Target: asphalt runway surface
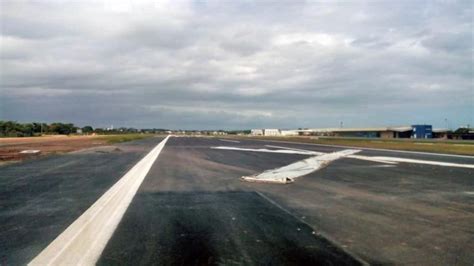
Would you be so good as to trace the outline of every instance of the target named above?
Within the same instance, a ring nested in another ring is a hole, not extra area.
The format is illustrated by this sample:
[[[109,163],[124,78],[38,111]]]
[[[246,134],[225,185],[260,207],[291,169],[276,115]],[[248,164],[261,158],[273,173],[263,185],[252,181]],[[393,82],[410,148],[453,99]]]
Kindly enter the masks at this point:
[[[473,265],[474,258],[474,169],[407,163],[393,165],[347,158],[339,159],[322,169],[297,179],[294,183],[286,185],[241,182],[240,177],[283,166],[310,157],[306,155],[266,153],[232,150],[217,150],[210,147],[220,146],[273,149],[265,145],[272,145],[323,152],[341,151],[345,148],[246,139],[232,142],[211,138],[172,137],[168,141],[137,192],[97,263],[101,265],[122,264],[207,265],[221,264],[270,265],[355,265],[365,262],[370,264]],[[0,168],[0,240],[0,263],[11,265],[28,263],[153,147],[160,142],[162,138],[154,138],[118,145],[119,149],[105,148],[29,161]],[[358,154],[370,156],[385,156],[466,164],[474,164],[474,158],[367,150],[363,150]]]
[[[131,167],[163,138],[154,138],[108,147],[100,147],[62,155],[54,155],[0,167],[0,265],[17,265],[26,264],[62,232],[88,208]]]

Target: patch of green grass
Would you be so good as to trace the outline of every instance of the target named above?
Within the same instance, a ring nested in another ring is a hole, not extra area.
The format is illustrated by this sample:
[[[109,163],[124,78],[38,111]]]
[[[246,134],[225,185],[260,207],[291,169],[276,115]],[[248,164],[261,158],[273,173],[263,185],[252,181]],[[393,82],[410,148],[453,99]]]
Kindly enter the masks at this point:
[[[105,139],[108,142],[106,143],[113,144],[120,143],[148,138],[154,136],[151,134],[124,134],[120,135],[101,135],[100,137],[101,139]]]

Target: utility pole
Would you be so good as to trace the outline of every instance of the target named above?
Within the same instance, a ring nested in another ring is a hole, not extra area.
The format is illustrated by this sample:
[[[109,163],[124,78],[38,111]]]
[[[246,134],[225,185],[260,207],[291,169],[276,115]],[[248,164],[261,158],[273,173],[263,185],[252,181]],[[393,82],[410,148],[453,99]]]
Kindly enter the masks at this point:
[[[343,128],[343,121],[341,121],[340,124],[340,128]]]

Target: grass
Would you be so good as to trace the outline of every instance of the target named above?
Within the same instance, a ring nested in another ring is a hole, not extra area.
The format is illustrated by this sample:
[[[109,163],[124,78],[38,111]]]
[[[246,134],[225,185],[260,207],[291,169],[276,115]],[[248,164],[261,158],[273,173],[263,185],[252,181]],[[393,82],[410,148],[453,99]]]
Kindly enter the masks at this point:
[[[324,144],[331,145],[336,145],[356,147],[400,150],[426,152],[439,153],[463,155],[474,155],[474,141],[457,141],[435,140],[423,140],[405,139],[401,140],[397,139],[368,139],[346,138],[329,138],[325,137],[321,138],[299,137],[250,137],[254,139],[286,141],[305,143]]]
[[[138,140],[151,137],[155,135],[151,134],[123,134],[121,135],[100,135],[99,137],[106,140],[108,144],[113,144],[131,141]]]

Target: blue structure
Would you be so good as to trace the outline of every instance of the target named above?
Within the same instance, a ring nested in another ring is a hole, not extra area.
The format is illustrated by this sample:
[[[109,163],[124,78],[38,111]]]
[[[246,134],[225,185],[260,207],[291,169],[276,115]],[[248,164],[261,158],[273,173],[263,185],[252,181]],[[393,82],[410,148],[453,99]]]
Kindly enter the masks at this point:
[[[432,126],[430,125],[412,125],[412,133],[411,137],[417,139],[428,139],[432,138]]]

